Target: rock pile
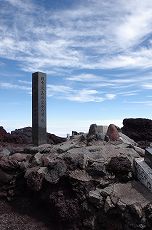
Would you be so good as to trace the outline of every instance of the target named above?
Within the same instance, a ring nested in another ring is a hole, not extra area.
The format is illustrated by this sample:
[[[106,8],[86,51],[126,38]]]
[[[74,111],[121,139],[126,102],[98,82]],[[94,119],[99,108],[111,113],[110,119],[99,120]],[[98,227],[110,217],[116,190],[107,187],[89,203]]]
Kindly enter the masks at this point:
[[[0,161],[0,197],[4,197],[10,200],[22,193],[27,192],[37,199],[37,202],[43,202],[48,208],[48,214],[58,222],[60,230],[69,230],[84,229],[97,230],[101,229],[106,230],[116,229],[123,230],[144,230],[142,229],[150,230],[152,222],[152,194],[134,178],[133,165],[134,158],[139,157],[139,148],[136,152],[136,143],[124,135],[118,140],[110,140],[107,142],[100,139],[95,139],[89,135],[76,135],[75,137],[65,142],[55,145],[49,144],[36,147],[27,147],[23,149],[22,153],[17,152],[9,155],[1,154]]]

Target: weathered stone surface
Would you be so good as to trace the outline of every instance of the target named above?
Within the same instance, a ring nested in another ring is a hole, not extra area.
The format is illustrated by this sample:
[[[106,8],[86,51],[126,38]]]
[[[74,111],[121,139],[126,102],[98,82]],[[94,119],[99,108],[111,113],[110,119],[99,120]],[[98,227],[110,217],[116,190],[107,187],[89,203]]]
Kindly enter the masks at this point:
[[[90,136],[91,135],[96,135],[97,133],[97,125],[95,124],[91,124],[90,126],[88,135]]]
[[[49,182],[49,183],[56,184],[59,180],[61,177],[66,176],[67,168],[67,167],[64,161],[60,160],[53,160],[51,161],[50,161],[48,166],[47,168],[47,172],[45,174],[45,180]]]
[[[102,195],[101,194],[99,189],[95,189],[97,190],[91,191],[89,193],[89,202],[94,205],[95,205],[95,207],[99,208],[103,207],[104,203],[104,200]]]
[[[76,149],[72,149],[67,151],[67,152],[62,155],[62,158],[66,163],[68,167],[68,169],[72,170],[79,169],[83,169],[85,167],[86,161],[86,157],[87,151],[83,148],[81,148],[81,150],[77,148]]]
[[[132,139],[125,135],[124,133],[120,132],[119,133],[119,139],[122,140],[123,143],[134,146],[137,146],[137,143]]]
[[[10,150],[6,149],[8,148],[3,148],[0,152],[0,157],[5,156],[9,156],[11,154]]]
[[[147,189],[149,189],[152,193],[152,169],[148,166],[144,160],[144,158],[135,158],[134,161],[134,172],[136,175],[136,176],[141,183],[145,185]]]
[[[95,139],[94,142],[90,142],[88,147],[86,139],[82,140],[78,134],[71,139],[64,143],[55,145],[44,145],[37,148],[30,147],[26,149],[28,154],[19,153],[0,158],[0,169],[5,175],[0,178],[0,195],[12,198],[17,191],[21,194],[25,193],[31,195],[32,199],[35,198],[37,202],[46,206],[48,214],[52,218],[61,226],[57,229],[65,229],[69,230],[84,229],[97,230],[101,229],[108,230],[114,229],[125,230],[151,230],[151,210],[149,205],[152,200],[152,193],[144,188],[140,183],[135,181],[132,173],[133,161],[135,157],[140,157],[139,153],[134,149],[134,145],[129,142],[125,143],[122,141],[113,141],[107,142]],[[120,184],[122,176],[128,176],[126,181]],[[108,166],[110,169],[108,172]]]
[[[88,161],[88,166],[87,164],[86,171],[92,176],[98,176],[102,177],[106,175],[105,165],[104,162],[96,162]]]
[[[27,161],[25,160],[29,157],[28,156],[27,154],[20,153],[16,153],[10,156],[9,157],[10,160],[14,161],[15,160],[20,162],[25,161]]]
[[[16,160],[11,160],[7,157],[2,157],[0,161],[0,168],[4,170],[5,171],[13,171],[19,169],[20,166],[18,161]]]
[[[137,142],[138,141],[148,141],[152,142],[152,120],[143,118],[131,118],[129,119],[124,119],[123,122],[122,132],[129,137]]]
[[[3,141],[4,139],[7,134],[6,130],[2,127],[4,126],[0,126],[0,141]]]
[[[42,184],[46,168],[34,167],[35,168],[31,168],[27,169],[26,174],[25,172],[25,176],[26,182],[29,188],[34,191],[38,191],[41,190],[42,186]]]
[[[108,136],[110,141],[115,141],[119,140],[119,133],[115,125],[114,124],[110,124],[107,131],[106,136]]]
[[[145,156],[144,159],[147,164],[148,164],[151,169],[152,169],[152,148],[146,148],[145,152]]]
[[[128,175],[128,173],[132,171],[131,163],[128,159],[127,157],[112,157],[110,161],[107,166],[108,171],[113,173],[117,176],[121,176]]]
[[[142,157],[146,156],[145,155],[145,150],[139,147],[135,146],[132,148]]]
[[[24,148],[24,152],[28,154],[35,154],[39,152],[42,153],[47,153],[51,152],[51,151],[53,147],[51,144],[45,144],[41,145],[37,147],[30,147],[32,146]]]
[[[35,166],[37,165],[42,166],[43,162],[43,159],[42,161],[43,154],[42,154],[38,152],[38,153],[35,154],[32,160],[32,165],[36,165]]]
[[[7,184],[8,183],[13,179],[14,175],[13,174],[9,174],[4,171],[0,169],[0,184]]]

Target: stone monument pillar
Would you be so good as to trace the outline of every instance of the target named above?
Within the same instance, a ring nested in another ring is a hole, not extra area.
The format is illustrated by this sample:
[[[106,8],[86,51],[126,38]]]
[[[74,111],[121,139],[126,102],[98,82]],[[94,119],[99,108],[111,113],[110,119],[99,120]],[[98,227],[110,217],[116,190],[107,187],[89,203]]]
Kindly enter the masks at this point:
[[[32,134],[33,144],[39,146],[37,145],[46,144],[47,142],[46,123],[46,121],[46,73],[36,72],[32,74]]]

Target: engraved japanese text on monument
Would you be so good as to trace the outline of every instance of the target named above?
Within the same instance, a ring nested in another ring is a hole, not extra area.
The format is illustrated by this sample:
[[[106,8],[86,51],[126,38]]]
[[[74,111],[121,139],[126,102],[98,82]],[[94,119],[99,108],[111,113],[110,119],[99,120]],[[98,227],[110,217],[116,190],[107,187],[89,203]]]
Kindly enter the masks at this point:
[[[32,128],[33,144],[38,145],[42,144],[47,143],[46,136],[46,75],[45,73],[37,72],[32,74]]]

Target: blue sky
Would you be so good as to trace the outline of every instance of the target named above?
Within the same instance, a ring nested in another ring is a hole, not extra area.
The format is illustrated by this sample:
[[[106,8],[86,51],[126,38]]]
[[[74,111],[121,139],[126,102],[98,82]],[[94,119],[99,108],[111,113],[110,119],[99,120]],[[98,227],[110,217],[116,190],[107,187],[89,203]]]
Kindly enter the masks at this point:
[[[26,126],[31,126],[31,78],[32,72],[41,71],[47,73],[47,121],[48,131],[63,136],[69,133],[73,130],[82,131],[87,131],[91,123],[96,123],[100,125],[114,123],[121,126],[123,118],[134,117],[143,117],[152,119],[151,111],[152,103],[152,0],[60,0],[43,0],[39,1],[33,0],[0,0],[0,105],[1,109],[0,118],[0,124],[9,130]]]

